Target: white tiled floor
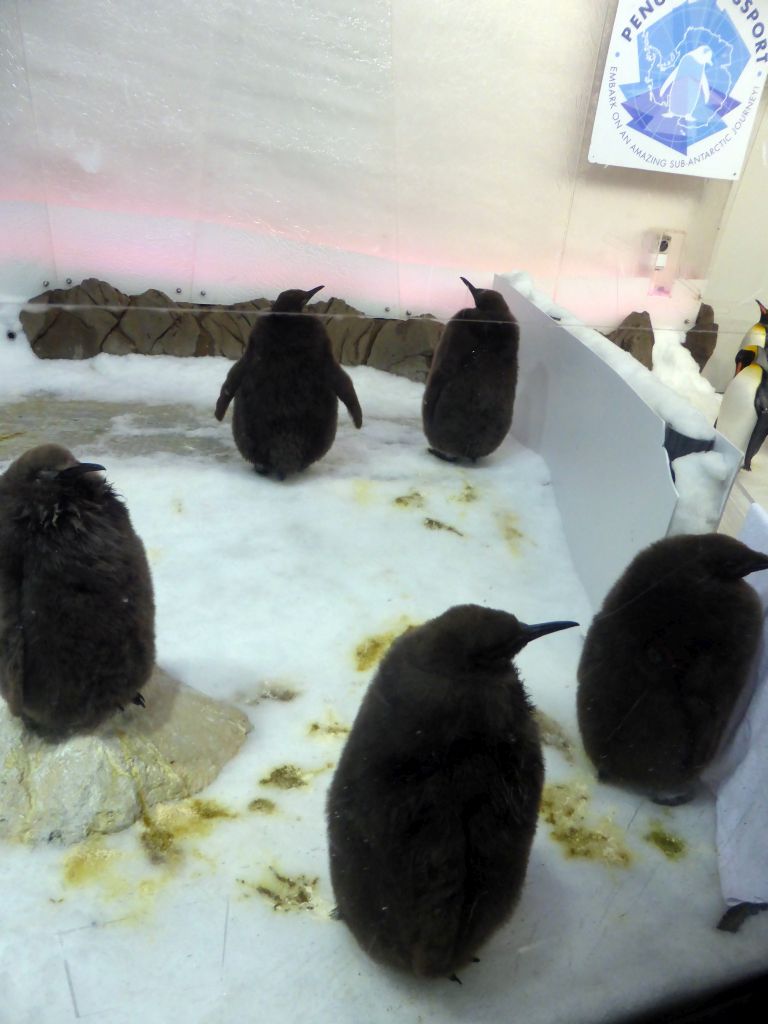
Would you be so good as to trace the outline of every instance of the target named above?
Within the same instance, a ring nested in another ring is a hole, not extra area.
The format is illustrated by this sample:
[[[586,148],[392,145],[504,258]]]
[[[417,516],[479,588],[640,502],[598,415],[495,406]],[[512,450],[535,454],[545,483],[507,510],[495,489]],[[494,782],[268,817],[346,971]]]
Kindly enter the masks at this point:
[[[755,501],[768,510],[768,450],[764,449],[752,460],[752,468],[749,472],[743,469],[738,474],[730,495],[718,531],[734,536],[738,536],[750,504]]]

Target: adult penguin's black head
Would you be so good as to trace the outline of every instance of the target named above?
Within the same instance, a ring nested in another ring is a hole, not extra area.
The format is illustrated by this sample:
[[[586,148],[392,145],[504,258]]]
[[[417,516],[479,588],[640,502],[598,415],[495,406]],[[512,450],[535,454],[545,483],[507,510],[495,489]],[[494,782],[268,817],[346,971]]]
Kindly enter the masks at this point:
[[[301,312],[305,305],[309,302],[310,298],[322,289],[325,285],[321,285],[307,291],[296,289],[287,290],[280,293],[275,300],[272,307],[272,312],[281,313],[296,313]]]
[[[501,314],[506,318],[511,316],[507,303],[499,292],[492,289],[485,289],[474,286],[468,279],[461,277],[461,281],[465,284],[472,294],[476,308],[481,311],[486,312],[490,315],[495,314]]]

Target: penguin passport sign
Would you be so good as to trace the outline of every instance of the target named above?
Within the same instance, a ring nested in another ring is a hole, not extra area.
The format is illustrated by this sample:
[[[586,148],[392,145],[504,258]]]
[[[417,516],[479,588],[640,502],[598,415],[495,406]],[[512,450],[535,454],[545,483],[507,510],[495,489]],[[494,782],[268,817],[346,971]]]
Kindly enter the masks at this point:
[[[755,121],[768,66],[768,0],[619,0],[598,102],[589,154],[589,162],[672,173],[733,180],[738,178]]]

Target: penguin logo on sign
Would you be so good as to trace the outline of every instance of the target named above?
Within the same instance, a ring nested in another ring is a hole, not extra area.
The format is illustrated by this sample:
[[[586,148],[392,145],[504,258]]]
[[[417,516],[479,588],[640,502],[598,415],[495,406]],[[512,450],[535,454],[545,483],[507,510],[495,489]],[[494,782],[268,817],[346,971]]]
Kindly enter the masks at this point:
[[[684,55],[662,85],[659,93],[660,99],[668,92],[666,112],[662,116],[666,118],[678,118],[690,123],[695,122],[694,111],[702,98],[706,104],[710,98],[710,88],[706,73],[706,66],[713,63],[713,49],[707,45],[700,45]]]

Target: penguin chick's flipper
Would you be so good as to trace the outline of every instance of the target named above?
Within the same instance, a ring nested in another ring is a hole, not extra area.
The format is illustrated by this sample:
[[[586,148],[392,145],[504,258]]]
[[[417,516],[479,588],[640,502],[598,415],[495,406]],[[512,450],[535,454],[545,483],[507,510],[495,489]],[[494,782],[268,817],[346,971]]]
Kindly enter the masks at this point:
[[[132,699],[131,703],[144,708],[146,707],[146,703],[143,695],[138,691]]]
[[[762,911],[768,910],[768,904],[762,903],[757,903],[743,902],[730,907],[723,915],[716,926],[717,930],[725,931],[734,934],[738,932],[747,918],[756,914]]]
[[[214,414],[218,421],[222,421],[230,404],[236,393],[241,383],[245,370],[245,361],[243,357],[231,367],[221,388],[219,397],[216,404]]]
[[[333,390],[346,407],[357,429],[362,427],[362,411],[351,379],[345,371],[339,366],[335,364],[332,379]]]
[[[756,455],[760,448],[768,433],[768,410],[758,410],[757,421],[750,437],[746,451],[744,467],[747,471],[751,471],[751,460]]]

